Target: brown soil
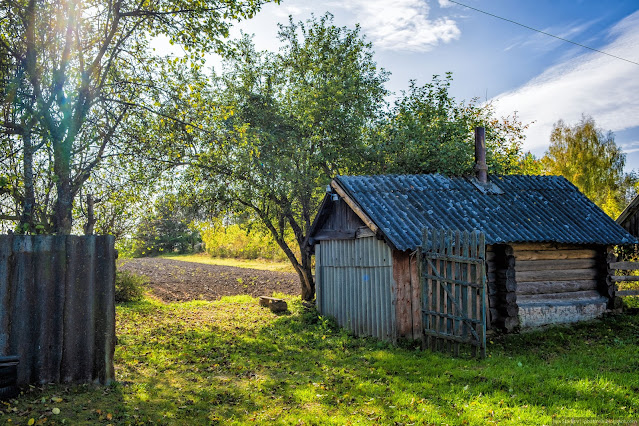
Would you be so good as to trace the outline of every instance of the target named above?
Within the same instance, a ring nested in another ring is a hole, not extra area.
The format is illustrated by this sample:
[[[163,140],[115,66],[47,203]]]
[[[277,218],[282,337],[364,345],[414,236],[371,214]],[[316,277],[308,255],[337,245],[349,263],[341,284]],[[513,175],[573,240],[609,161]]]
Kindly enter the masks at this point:
[[[299,279],[296,274],[287,272],[279,272],[224,266],[210,265],[159,258],[125,259],[118,263],[118,269],[131,271],[136,274],[143,275],[149,278],[153,295],[166,302],[197,300],[217,300],[224,296],[238,295],[265,296],[272,296],[273,292],[278,292],[291,295],[300,295],[300,289]]]

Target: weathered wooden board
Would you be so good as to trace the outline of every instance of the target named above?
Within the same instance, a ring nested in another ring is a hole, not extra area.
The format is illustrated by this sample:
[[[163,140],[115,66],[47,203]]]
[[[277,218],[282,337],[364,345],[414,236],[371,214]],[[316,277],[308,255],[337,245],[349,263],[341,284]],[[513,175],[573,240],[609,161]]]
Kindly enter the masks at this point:
[[[375,234],[372,230],[367,227],[359,227],[356,232],[355,237],[356,238],[364,238],[371,237],[375,236]]]
[[[582,291],[558,293],[548,293],[542,294],[522,295],[517,297],[518,304],[521,304],[537,302],[544,300],[553,300],[558,301],[573,300],[596,299],[603,297],[598,291],[594,290]]]
[[[371,230],[376,233],[378,230],[377,226],[368,216],[342,189],[335,181],[331,181],[331,186],[335,191],[352,210],[366,225]]]
[[[395,285],[395,309],[397,332],[400,337],[412,338],[413,329],[412,301],[410,259],[408,253],[396,251],[393,251],[392,257],[393,265],[392,272]]]
[[[323,229],[316,233],[314,237],[314,241],[336,240],[345,239],[354,239],[356,236],[356,230],[333,230]]]
[[[598,286],[598,280],[571,280],[569,281],[548,281],[526,282],[517,282],[517,293],[523,295],[541,294],[550,293],[559,293],[592,290],[596,290]]]
[[[639,270],[639,262],[630,262],[627,261],[623,262],[611,262],[609,265],[609,269],[622,270]]]
[[[487,306],[485,260],[485,235],[475,232],[464,232],[448,230],[425,230],[423,238],[422,268],[423,308],[423,322],[425,341],[429,348],[449,352],[456,356],[460,354],[460,344],[469,345],[473,356],[485,357],[486,323],[490,314]]]
[[[577,250],[585,248],[579,245],[572,244],[556,243],[515,243],[510,246],[516,251],[534,251],[541,250],[545,251],[547,250],[551,251],[560,250]]]
[[[610,277],[611,281],[616,282],[626,282],[639,281],[639,276],[618,276],[614,275]]]
[[[594,258],[588,258],[586,259],[566,259],[544,260],[519,260],[516,266],[518,271],[531,271],[554,270],[589,269],[597,267],[597,260]]]
[[[514,255],[518,261],[537,260],[571,259],[582,259],[595,258],[598,254],[596,250],[592,249],[581,249],[579,250],[529,250],[521,251],[515,250]]]
[[[553,281],[593,280],[599,275],[599,271],[595,269],[577,269],[573,270],[553,270],[531,271],[516,271],[516,278],[517,282]]]
[[[620,290],[616,292],[616,295],[621,296],[639,296],[639,290]]]

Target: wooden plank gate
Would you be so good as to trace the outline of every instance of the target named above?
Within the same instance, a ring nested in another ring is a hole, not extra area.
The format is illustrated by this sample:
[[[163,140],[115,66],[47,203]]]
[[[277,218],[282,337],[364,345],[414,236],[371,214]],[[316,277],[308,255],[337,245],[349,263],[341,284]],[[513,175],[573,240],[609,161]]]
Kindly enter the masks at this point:
[[[634,275],[633,271],[639,271],[639,261],[616,261],[616,259],[608,263],[608,270],[609,272],[608,279],[614,283],[614,295],[618,297],[633,296],[639,296],[639,290],[637,282],[639,282],[639,275]],[[619,272],[624,275],[618,275],[617,272]],[[620,282],[623,288],[619,288]],[[634,284],[628,284],[632,282]]]
[[[486,281],[485,250],[485,235],[477,231],[472,232],[438,229],[425,229],[423,235],[423,241],[421,253],[421,261],[424,338],[424,345],[431,349],[449,352],[456,356],[460,356],[460,345],[463,349],[470,348],[471,356],[484,358],[486,354]]]

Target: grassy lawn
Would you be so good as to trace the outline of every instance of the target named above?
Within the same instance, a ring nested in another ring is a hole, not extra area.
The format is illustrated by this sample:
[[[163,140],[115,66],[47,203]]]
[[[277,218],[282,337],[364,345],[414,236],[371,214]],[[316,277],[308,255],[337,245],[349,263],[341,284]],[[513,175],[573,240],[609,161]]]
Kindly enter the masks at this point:
[[[316,424],[542,424],[578,417],[605,419],[639,419],[639,315],[621,315],[573,327],[557,327],[541,332],[492,339],[486,361],[454,359],[449,356],[416,350],[408,346],[395,348],[376,340],[351,337],[327,320],[305,310],[298,299],[288,298],[291,314],[276,315],[258,305],[256,300],[244,295],[215,302],[180,303],[165,305],[150,300],[117,306],[116,374],[119,382],[109,387],[54,385],[28,389],[19,399],[0,404],[0,423],[27,425],[30,421],[53,424]]]
[[[198,263],[213,265],[230,266],[245,268],[266,270],[280,272],[294,272],[293,268],[289,262],[270,261],[263,259],[256,259],[218,258],[214,258],[205,253],[199,253],[201,254],[183,255],[164,255],[159,257],[163,258]]]

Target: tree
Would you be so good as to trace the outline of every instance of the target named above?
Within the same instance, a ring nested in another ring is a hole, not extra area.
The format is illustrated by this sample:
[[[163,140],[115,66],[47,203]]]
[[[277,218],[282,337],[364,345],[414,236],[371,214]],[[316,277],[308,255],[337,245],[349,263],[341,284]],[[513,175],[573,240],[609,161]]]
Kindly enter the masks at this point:
[[[360,30],[334,26],[330,14],[301,23],[290,20],[288,26],[280,26],[279,38],[283,44],[279,56],[255,55],[245,41],[242,62],[234,65],[238,71],[227,74],[218,83],[219,94],[234,107],[235,115],[225,123],[228,130],[238,131],[243,140],[232,170],[219,176],[228,184],[222,193],[237,206],[249,211],[269,230],[292,264],[300,278],[303,299],[312,300],[315,294],[308,234],[325,186],[335,174],[346,173],[360,161],[364,148],[363,129],[371,123],[384,101],[386,73],[378,70],[372,58],[371,45],[360,36]],[[293,231],[297,247],[293,248],[287,242],[287,228]]]
[[[596,126],[595,120],[591,117],[584,115],[578,124],[570,126],[560,120],[554,125],[550,138],[550,146],[542,161],[545,172],[554,175],[562,175],[570,181],[582,192],[609,215],[615,219],[621,212],[625,205],[625,188],[632,183],[630,177],[624,175],[625,155],[615,142],[613,133],[604,131]]]
[[[473,153],[472,130],[475,124],[486,124],[489,129],[489,157],[494,170],[505,171],[517,170],[521,161],[520,143],[524,126],[516,120],[496,120],[489,107],[458,105],[446,92],[451,77],[423,90],[416,88],[405,98],[402,111],[414,115],[410,120],[403,120],[399,108],[384,115],[387,73],[378,69],[372,57],[371,47],[355,29],[333,26],[331,14],[307,21],[280,26],[281,50],[276,54],[257,51],[247,36],[235,42],[223,72],[213,75],[210,86],[203,85],[199,72],[171,69],[177,76],[171,80],[184,82],[181,87],[174,87],[162,105],[162,115],[171,116],[182,114],[182,122],[157,120],[155,130],[146,134],[157,135],[148,141],[155,149],[154,165],[164,163],[173,167],[185,167],[183,200],[190,198],[193,205],[209,205],[216,211],[231,211],[257,222],[271,233],[300,277],[303,299],[310,300],[315,296],[308,233],[326,186],[335,175],[392,171],[408,173],[431,171],[419,166],[432,154],[418,148],[432,129],[440,129],[436,137],[445,136],[439,149],[442,154],[454,143]],[[295,238],[295,247],[285,238],[292,232]],[[436,112],[426,117],[419,114],[430,109]],[[408,153],[402,150],[409,141],[412,145]],[[184,123],[198,123],[197,131]],[[419,125],[420,129],[409,137],[410,131]],[[529,158],[523,162],[530,166],[534,161]],[[452,166],[459,156],[448,161]]]
[[[363,128],[371,124],[384,101],[386,73],[378,70],[372,58],[371,45],[364,40],[358,27],[350,29],[333,25],[331,14],[307,21],[280,26],[279,36],[282,46],[278,55],[255,51],[251,39],[244,37],[236,43],[223,73],[213,76],[211,87],[200,87],[197,93],[176,90],[174,96],[184,96],[166,103],[166,114],[171,115],[174,109],[186,110],[181,105],[188,105],[188,121],[200,123],[202,130],[198,132],[171,122],[159,123],[158,135],[179,134],[180,145],[167,138],[152,144],[159,149],[158,157],[169,153],[174,166],[189,165],[185,178],[191,194],[200,199],[199,204],[216,205],[221,202],[228,209],[251,217],[269,231],[292,264],[300,279],[303,299],[309,300],[315,297],[308,234],[325,186],[335,174],[348,172],[359,161],[364,150]],[[199,77],[182,75],[191,82],[201,81]],[[290,231],[295,237],[295,246],[290,246]]]
[[[524,139],[523,131],[528,127],[519,121],[516,116],[497,119],[491,105],[478,105],[476,100],[469,103],[457,102],[449,93],[453,75],[448,72],[443,80],[436,74],[430,83],[420,86],[411,81],[409,89],[396,100],[394,105],[370,131],[370,162],[377,165],[376,171],[387,173],[442,173],[448,175],[460,175],[472,173],[474,164],[474,136],[473,129],[477,126],[483,126],[486,130],[487,161],[489,172],[501,174],[518,173],[530,168],[531,158],[522,157],[521,146]]]
[[[134,256],[151,256],[176,252],[182,254],[194,251],[196,244],[201,243],[200,234],[194,226],[188,212],[183,209],[177,197],[173,194],[168,194],[156,202],[153,210],[148,212],[138,223],[135,238]]]
[[[10,160],[9,166],[0,171],[0,177],[13,182],[3,184],[1,194],[12,199],[8,204],[19,204],[13,216],[5,214],[2,218],[19,220],[21,231],[34,232],[38,229],[68,235],[72,228],[74,202],[79,191],[105,157],[113,155],[116,148],[113,143],[121,124],[137,112],[149,111],[154,103],[144,94],[158,82],[155,68],[162,58],[150,54],[149,39],[160,34],[168,36],[172,42],[180,43],[189,54],[183,60],[184,65],[207,50],[223,48],[222,38],[227,35],[231,21],[252,16],[265,1],[261,0],[220,0],[209,2],[181,0],[142,2],[130,0],[91,0],[80,2],[64,0],[5,0],[0,7],[0,77],[2,81],[1,156]]]

